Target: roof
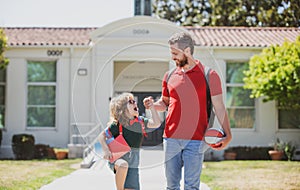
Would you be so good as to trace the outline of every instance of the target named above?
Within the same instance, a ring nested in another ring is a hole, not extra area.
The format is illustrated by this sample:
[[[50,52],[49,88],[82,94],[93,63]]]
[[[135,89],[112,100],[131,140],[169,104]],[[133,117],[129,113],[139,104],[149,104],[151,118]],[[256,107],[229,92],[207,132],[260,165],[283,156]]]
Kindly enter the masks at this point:
[[[232,27],[185,27],[194,37],[197,46],[218,47],[266,47],[275,44],[282,44],[285,40],[294,41],[300,34],[300,28],[284,27]],[[91,32],[97,29],[88,27],[84,28],[48,28],[32,27],[30,28],[26,27],[22,28],[18,27],[9,27],[3,29],[8,39],[8,45],[12,47],[31,46],[88,46],[91,40],[90,37]]]
[[[195,42],[197,46],[209,46],[232,47],[266,47],[272,45],[278,44],[279,45],[283,43],[286,39],[290,41],[295,41],[298,35],[300,36],[300,28],[284,27],[195,27],[188,27],[187,30],[194,36]]]
[[[21,46],[84,46],[89,44],[90,40],[89,35],[96,28],[44,28],[36,27],[30,28],[26,27],[22,28],[19,27],[15,28],[10,27],[8,28],[4,28],[4,32],[8,39],[8,45],[12,47]]]

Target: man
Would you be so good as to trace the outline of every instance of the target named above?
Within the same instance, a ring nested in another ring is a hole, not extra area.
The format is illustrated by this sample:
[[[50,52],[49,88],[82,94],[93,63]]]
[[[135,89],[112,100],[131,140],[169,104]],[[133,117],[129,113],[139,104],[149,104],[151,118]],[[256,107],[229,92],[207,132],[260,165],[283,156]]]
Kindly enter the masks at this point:
[[[180,182],[182,175],[182,167],[184,167],[184,190],[200,189],[200,178],[204,156],[205,147],[204,134],[208,125],[206,103],[207,99],[206,94],[206,85],[204,73],[204,67],[199,60],[193,59],[194,44],[193,40],[189,34],[182,32],[173,35],[169,40],[169,45],[172,59],[176,64],[176,70],[171,73],[166,73],[163,80],[162,89],[162,97],[155,104],[155,108],[159,111],[168,111],[166,118],[166,124],[164,132],[165,168],[165,172],[167,180],[167,190],[180,190]],[[219,144],[218,150],[224,149],[232,139],[227,113],[223,101],[221,83],[219,76],[215,71],[210,71],[210,87],[212,102],[217,117],[226,135]]]

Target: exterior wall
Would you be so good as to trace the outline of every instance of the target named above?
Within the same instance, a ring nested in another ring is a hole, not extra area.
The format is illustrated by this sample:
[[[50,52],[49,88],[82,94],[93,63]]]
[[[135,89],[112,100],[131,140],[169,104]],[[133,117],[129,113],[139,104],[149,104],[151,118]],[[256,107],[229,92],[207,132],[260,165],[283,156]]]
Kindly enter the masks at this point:
[[[92,60],[93,60],[91,52],[88,48],[77,48],[73,50],[71,58],[71,62],[72,62],[71,66],[69,83],[70,85],[70,112],[71,116],[70,120],[70,124],[75,123],[90,123],[92,120],[91,112],[93,108],[92,107],[92,100],[91,96],[92,92],[92,83],[91,83],[93,75],[93,67]]]
[[[92,81],[92,97],[95,110],[93,110],[95,121],[97,123],[103,127],[105,127],[109,117],[109,99],[114,96],[116,91],[130,91],[135,87],[131,84],[126,87],[123,86],[124,82],[114,81],[114,63],[122,61],[137,62],[160,62],[164,63],[169,62],[169,48],[167,44],[168,38],[174,33],[184,29],[182,29],[161,19],[154,23],[152,18],[144,17],[135,17],[130,21],[125,19],[111,24],[97,30],[91,35],[93,42],[92,53],[93,51],[93,57],[94,73]],[[139,70],[135,70],[137,75],[143,73],[144,77],[139,78],[134,82],[139,82],[141,80],[153,77],[153,73],[148,75],[143,69]],[[156,72],[154,77],[161,81],[163,76],[158,76]]]
[[[165,70],[162,71],[154,65],[161,63],[163,64],[168,63],[168,49],[164,47],[153,45],[145,45],[141,47],[133,47],[121,53],[118,53],[119,48],[123,48],[121,47],[133,43],[128,38],[128,43],[111,46],[106,45],[106,41],[102,44],[106,49],[102,51],[100,45],[96,47],[94,51],[99,52],[101,51],[101,55],[96,55],[95,60],[95,70],[94,79],[92,83],[93,87],[92,87],[95,92],[93,98],[96,110],[95,111],[95,118],[97,119],[97,123],[100,122],[102,126],[106,126],[106,124],[109,118],[109,106],[108,108],[109,99],[115,95],[115,92],[130,91],[134,90],[136,84],[148,79],[153,78],[158,80],[162,80],[163,74]],[[126,70],[131,68],[126,68],[120,76],[116,76],[116,80],[114,80],[114,64],[118,62],[125,62],[123,61],[130,62],[134,65],[141,64],[137,62],[152,62],[152,67],[148,65],[145,67],[135,67],[130,71]],[[129,77],[135,75],[135,79],[130,80]],[[108,40],[107,43],[109,44],[113,43]],[[149,91],[149,89],[145,89],[142,91]],[[152,51],[152,54],[147,54]],[[161,87],[161,81],[159,87]],[[116,53],[114,56],[114,51]]]
[[[15,134],[25,133],[34,135],[35,139],[35,143],[48,144],[54,147],[66,147],[69,140],[68,136],[69,132],[70,116],[70,71],[71,67],[70,50],[69,48],[33,48],[28,47],[24,48],[12,48],[6,52],[6,56],[11,60],[7,69],[6,96],[5,130],[3,133],[1,156],[12,157],[11,145],[12,137]],[[28,128],[27,125],[27,83],[26,85],[27,77],[27,60],[57,60],[56,106],[56,124],[55,128]],[[47,50],[56,50],[58,49],[64,51],[61,57],[52,56],[47,56]]]

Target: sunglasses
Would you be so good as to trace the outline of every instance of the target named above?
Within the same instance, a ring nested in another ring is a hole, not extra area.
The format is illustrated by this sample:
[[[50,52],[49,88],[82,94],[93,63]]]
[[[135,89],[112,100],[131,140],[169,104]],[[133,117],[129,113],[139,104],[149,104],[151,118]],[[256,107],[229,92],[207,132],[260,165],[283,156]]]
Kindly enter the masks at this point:
[[[129,100],[128,103],[131,104],[135,104],[137,102],[134,100]]]

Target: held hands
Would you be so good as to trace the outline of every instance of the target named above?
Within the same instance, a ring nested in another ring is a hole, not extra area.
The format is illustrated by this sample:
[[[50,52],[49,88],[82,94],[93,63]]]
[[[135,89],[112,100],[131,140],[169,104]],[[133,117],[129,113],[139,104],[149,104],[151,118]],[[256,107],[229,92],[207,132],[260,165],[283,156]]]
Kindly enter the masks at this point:
[[[154,101],[153,97],[149,96],[151,97],[146,97],[143,101],[144,105],[146,109],[150,109],[151,115],[151,117],[149,118],[147,127],[150,128],[157,128],[159,127],[161,123],[160,118],[157,111],[155,107],[156,105],[154,107]]]
[[[146,97],[143,101],[144,105],[146,109],[151,109],[153,107],[154,103],[153,97],[149,96],[151,97]]]

